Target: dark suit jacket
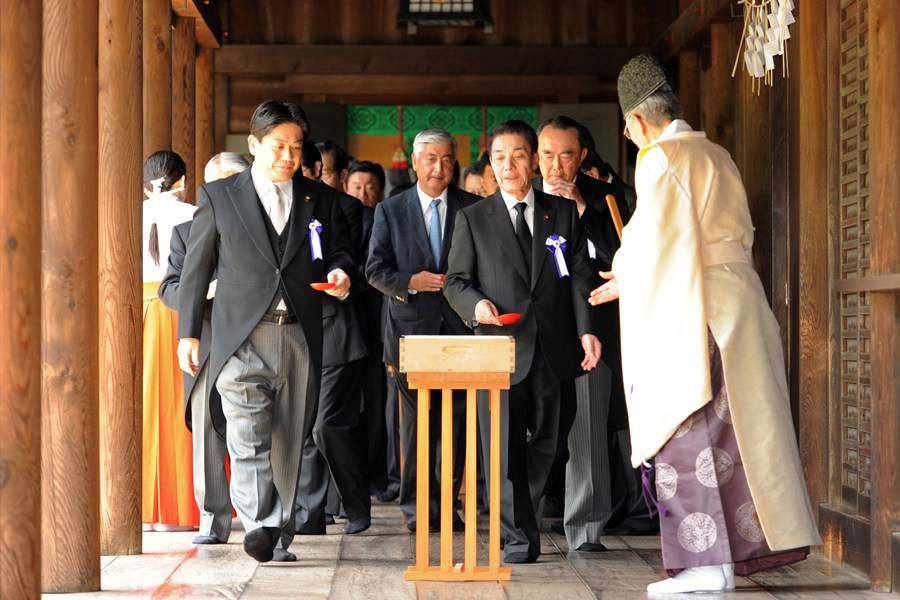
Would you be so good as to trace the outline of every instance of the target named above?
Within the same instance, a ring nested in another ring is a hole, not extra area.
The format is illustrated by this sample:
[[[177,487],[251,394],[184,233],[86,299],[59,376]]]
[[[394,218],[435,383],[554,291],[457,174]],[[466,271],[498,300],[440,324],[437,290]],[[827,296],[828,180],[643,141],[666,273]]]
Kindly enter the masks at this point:
[[[598,180],[584,174],[579,174],[576,179],[576,186],[588,205],[580,219],[584,228],[586,237],[593,243],[596,256],[588,259],[593,271],[592,287],[597,287],[603,283],[597,272],[610,270],[613,257],[621,244],[605,198],[608,193],[614,195],[623,223],[627,224],[631,213],[622,187]],[[602,344],[602,359],[613,373],[609,417],[610,431],[627,428],[621,361],[621,344],[617,301],[590,308],[595,330]],[[539,177],[532,182],[536,189],[543,189],[543,179]]]
[[[424,270],[436,273],[445,273],[452,240],[455,220],[458,211],[482,199],[452,186],[448,190],[441,262],[436,265],[430,247],[423,215],[416,186],[380,203],[375,212],[366,270],[370,283],[384,294],[387,302],[384,361],[397,366],[399,359],[399,337],[405,335],[438,335],[442,330],[452,335],[462,335],[470,333],[468,328],[449,306],[444,296],[440,292],[409,294],[409,283],[412,275]]]
[[[353,253],[346,222],[337,200],[337,191],[323,184],[306,179],[298,172],[293,181],[293,204],[285,233],[287,237],[284,255],[279,263],[269,240],[262,210],[251,177],[251,169],[200,187],[198,208],[194,218],[179,290],[179,337],[201,337],[204,309],[208,283],[214,270],[218,281],[215,301],[213,305],[209,381],[215,382],[224,364],[248,337],[272,304],[281,283],[284,287],[288,309],[299,318],[309,347],[312,373],[318,378],[323,364],[323,293],[312,290],[309,284],[324,280],[328,272],[338,267],[350,274],[354,268]],[[310,223],[314,218],[321,223],[323,260],[313,260],[310,244]]]
[[[476,303],[486,298],[492,301],[500,313],[517,312],[523,316],[517,325],[503,327],[478,325],[476,335],[514,335],[516,342],[516,368],[511,380],[512,385],[520,382],[528,375],[538,340],[547,361],[559,380],[570,380],[582,373],[580,363],[583,358],[580,336],[594,331],[587,299],[592,281],[591,267],[586,260],[585,238],[574,202],[535,190],[535,207],[533,227],[532,272],[528,273],[506,205],[499,192],[458,213],[450,252],[445,294],[454,310],[466,321],[473,320]],[[566,239],[564,254],[571,277],[559,278],[555,261],[545,244],[548,237],[555,232]]]
[[[342,301],[331,296],[323,295],[323,367],[329,367],[343,365],[366,356],[369,351],[360,321],[358,301],[364,294],[366,285],[360,266],[364,260],[359,250],[362,238],[362,206],[356,198],[343,193],[338,192],[336,198],[339,207],[347,222],[354,264],[353,270],[348,272],[352,281],[350,299]]]
[[[158,293],[161,300],[166,306],[177,312],[179,299],[179,285],[185,257],[192,221],[187,222],[174,226],[171,239],[167,271],[160,284]],[[212,302],[207,300],[200,342],[200,368],[202,369],[209,357],[211,332],[210,321]],[[221,402],[217,390],[213,387],[210,393],[210,410],[214,427],[218,432],[224,435],[225,421],[221,406]],[[185,422],[188,429],[192,431],[191,395],[196,382],[196,378],[184,372],[185,412]]]
[[[362,276],[365,281],[361,284],[358,299],[359,314],[363,323],[363,329],[366,341],[373,356],[376,352],[382,355],[385,336],[385,312],[384,297],[381,291],[371,285],[365,273],[377,207],[373,208],[362,206],[362,234],[360,247]]]

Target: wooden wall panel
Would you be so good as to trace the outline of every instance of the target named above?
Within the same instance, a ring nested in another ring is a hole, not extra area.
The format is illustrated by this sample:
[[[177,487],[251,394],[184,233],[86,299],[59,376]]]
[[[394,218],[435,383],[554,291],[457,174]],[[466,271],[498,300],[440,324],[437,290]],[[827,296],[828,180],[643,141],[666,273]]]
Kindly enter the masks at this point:
[[[41,174],[41,74],[42,16],[41,3],[1,0],[0,10],[0,90],[16,90],[12,93],[0,94],[0,163],[5,166],[0,182],[0,282],[0,312],[4,321],[0,331],[0,532],[0,594],[2,598],[38,599],[40,595],[41,543]]]
[[[198,187],[204,183],[204,168],[207,162],[214,154],[215,135],[214,76],[214,50],[210,48],[199,48],[196,65],[195,117],[195,156],[196,182]]]
[[[195,157],[195,79],[196,49],[193,18],[177,17],[173,33],[172,60],[172,149],[182,157],[187,167],[185,190],[185,200],[191,203],[195,201],[196,178]]]
[[[100,0],[101,45],[99,51],[99,222],[100,320],[99,366],[101,375],[100,394],[100,484],[101,552],[106,555],[140,554],[142,541],[141,513],[142,391],[142,325],[141,242],[142,136],[141,0]]]
[[[42,588],[45,593],[84,592],[100,590],[98,359],[98,214],[97,210],[98,136],[98,0],[44,0],[42,151],[43,196],[42,387]]]
[[[170,2],[160,0],[143,2],[143,48],[142,52],[143,68],[143,159],[157,151],[171,148],[172,138],[172,70],[172,17]]]

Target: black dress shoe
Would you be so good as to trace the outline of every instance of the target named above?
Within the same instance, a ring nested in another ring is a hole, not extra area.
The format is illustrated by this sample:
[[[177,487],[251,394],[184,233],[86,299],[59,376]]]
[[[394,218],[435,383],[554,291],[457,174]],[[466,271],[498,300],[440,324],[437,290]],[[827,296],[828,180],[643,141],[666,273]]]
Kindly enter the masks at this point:
[[[608,550],[602,543],[597,543],[585,542],[579,546],[576,550],[582,552],[604,552]]]
[[[284,549],[276,548],[273,552],[273,562],[296,562],[298,557],[294,554]]]
[[[335,521],[334,516],[330,514],[326,514],[325,519],[325,525],[334,525]]]
[[[465,531],[465,524],[461,517],[460,517],[458,513],[454,512],[453,514],[452,529],[455,532],[460,532]]]
[[[250,556],[261,563],[271,561],[274,554],[274,548],[279,536],[280,529],[272,527],[262,527],[246,533],[243,543],[244,551]]]
[[[512,552],[504,555],[504,563],[515,564],[533,563],[537,561],[537,557],[532,555],[527,552]]]
[[[395,485],[391,484],[384,490],[376,494],[375,496],[380,502],[387,503],[393,502],[395,500],[399,497],[399,485]]]
[[[349,520],[344,529],[344,533],[350,535],[358,534],[368,529],[371,525],[371,517],[362,517],[360,518]]]
[[[407,529],[411,532],[415,532],[417,528],[416,521],[407,521]],[[429,532],[439,532],[439,527],[437,523],[433,522],[429,524]]]
[[[305,522],[297,524],[295,533],[299,535],[326,535],[326,520],[322,519],[312,522]]]
[[[199,535],[194,537],[192,541],[193,544],[203,545],[224,544],[228,542],[212,535]]]

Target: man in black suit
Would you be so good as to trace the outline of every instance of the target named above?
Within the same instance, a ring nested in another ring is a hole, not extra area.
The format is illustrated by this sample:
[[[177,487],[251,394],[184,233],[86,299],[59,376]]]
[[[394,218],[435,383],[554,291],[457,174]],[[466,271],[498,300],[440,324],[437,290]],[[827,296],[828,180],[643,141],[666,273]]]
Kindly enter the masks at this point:
[[[571,548],[583,551],[605,551],[600,539],[612,510],[609,452],[607,427],[617,430],[625,418],[624,391],[622,386],[617,306],[602,310],[592,309],[596,330],[603,346],[603,362],[597,369],[576,379],[575,397],[564,397],[561,405],[560,428],[556,457],[546,488],[545,514],[552,511],[552,516],[564,516],[566,537]],[[566,199],[575,204],[588,241],[587,256],[598,285],[603,282],[597,273],[611,269],[612,258],[620,243],[606,200],[607,194],[614,197],[621,216],[627,221],[629,215],[624,193],[610,184],[580,173],[580,166],[594,143],[587,129],[569,117],[559,116],[544,121],[538,129],[538,151],[541,176],[533,180],[535,188]],[[577,411],[579,414],[578,425],[570,436]],[[548,506],[558,507],[558,512],[547,510]],[[563,499],[565,495],[565,510],[563,515]]]
[[[344,530],[346,534],[356,534],[368,529],[371,523],[368,472],[365,449],[355,432],[360,422],[360,378],[364,376],[368,352],[354,302],[359,294],[359,283],[364,283],[359,265],[362,259],[359,250],[362,233],[362,205],[348,194],[338,193],[335,198],[348,226],[355,266],[350,275],[354,291],[350,301],[345,302],[329,296],[323,298],[323,367],[316,420],[311,434],[304,443],[297,493],[295,523],[297,533],[308,535],[324,535],[326,531],[326,517],[329,489],[333,480],[342,499],[348,520]],[[305,177],[318,181],[322,160],[315,143],[307,139],[303,145],[302,169]],[[338,507],[332,507],[333,515],[339,512]],[[325,185],[316,181],[310,185]]]
[[[255,162],[249,171],[201,186],[179,290],[179,362],[182,369],[195,375],[199,367],[199,349],[208,285],[215,271],[218,283],[212,313],[212,342],[208,363],[209,379],[220,393],[227,426],[226,439],[232,462],[231,497],[246,532],[243,550],[260,562],[272,560],[277,542],[285,553],[294,533],[292,518],[302,443],[313,425],[322,366],[322,294],[312,289],[310,284],[326,280],[335,286],[326,293],[340,299],[348,297],[353,260],[347,226],[331,190],[298,176],[306,118],[298,106],[269,100],[258,106],[251,119],[248,143]]]
[[[516,362],[509,392],[502,395],[501,448],[501,518],[507,563],[535,562],[540,554],[539,529],[535,512],[555,455],[559,428],[559,406],[564,387],[571,386],[576,375],[594,368],[600,357],[600,343],[594,333],[587,298],[593,275],[586,258],[584,234],[574,204],[533,189],[531,182],[537,165],[537,139],[534,130],[522,121],[508,121],[495,127],[488,141],[492,166],[501,191],[458,213],[449,260],[445,294],[458,316],[476,325],[476,335],[514,335]],[[479,419],[485,449],[489,447],[488,407],[481,402]],[[511,326],[501,326],[500,313],[519,312],[522,320]]]
[[[414,138],[413,167],[419,180],[416,186],[386,200],[376,208],[366,272],[371,285],[383,293],[388,303],[385,337],[384,360],[392,369],[394,380],[401,396],[403,415],[400,434],[400,443],[403,460],[400,490],[400,503],[411,531],[417,527],[416,502],[416,461],[417,395],[409,390],[406,374],[396,372],[399,361],[399,338],[404,335],[460,335],[469,333],[468,328],[449,306],[442,292],[456,213],[481,199],[450,185],[456,158],[456,140],[443,129],[425,129]],[[430,514],[424,527],[438,522],[440,500],[437,464],[441,397],[439,392],[432,394],[431,417]],[[457,494],[461,478],[464,425],[464,394],[454,393],[454,430],[456,457],[454,468],[454,499]],[[461,521],[454,511],[456,529],[460,528]]]

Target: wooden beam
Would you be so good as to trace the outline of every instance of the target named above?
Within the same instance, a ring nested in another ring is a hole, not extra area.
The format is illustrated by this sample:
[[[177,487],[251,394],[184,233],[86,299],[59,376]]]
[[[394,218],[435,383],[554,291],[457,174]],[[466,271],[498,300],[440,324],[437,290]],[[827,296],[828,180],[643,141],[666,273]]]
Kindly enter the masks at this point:
[[[895,109],[900,101],[900,63],[896,60],[900,52],[900,5],[894,0],[869,0],[869,82],[870,88],[869,115],[870,149],[871,270],[874,275],[900,276],[900,246],[897,233],[900,229],[900,174],[893,159],[900,154],[900,122]],[[897,358],[900,354],[900,293],[895,290],[871,293],[872,369],[872,472],[871,551],[870,581],[874,590],[891,592],[892,576],[891,535],[900,521],[900,471],[893,462],[900,453],[900,378],[897,369]]]
[[[710,39],[710,66],[701,74],[701,97],[700,104],[701,112],[700,125],[710,140],[724,147],[734,156],[735,152],[735,84],[731,77],[731,28],[729,24],[718,23],[711,26]]]
[[[364,74],[431,75],[574,75],[590,76],[598,80],[614,82],[626,61],[645,49],[640,47],[608,46],[461,46],[452,47],[429,45],[229,45],[222,46],[216,57],[216,73],[236,76],[302,74],[329,74],[333,75]]]
[[[143,159],[156,151],[170,148],[172,137],[172,99],[171,95],[172,77],[172,17],[171,6],[167,1],[143,2]]]
[[[99,179],[98,190],[100,322],[99,371],[101,375],[100,396],[100,497],[101,553],[105,555],[140,554],[142,545],[141,502],[141,458],[143,406],[142,397],[142,354],[141,201],[128,197],[123,199],[123,190],[142,189],[142,127],[141,0],[100,0],[101,43],[99,50]]]
[[[698,55],[696,51],[683,50],[678,54],[679,68],[678,95],[682,105],[684,119],[695,128],[699,128],[700,124],[700,68]],[[689,7],[692,0],[679,0],[679,6],[682,11]]]
[[[574,96],[591,96],[615,93],[615,84],[593,76],[583,75],[557,76],[553,75],[432,75],[425,77],[414,75],[369,74],[352,76],[329,74],[292,74],[285,77],[285,88],[288,93],[299,94],[323,94],[327,96],[350,96],[356,94],[383,95],[400,98],[411,95],[429,95],[450,99],[456,96],[488,95],[492,97],[541,96],[556,98],[561,92]]]
[[[222,40],[222,30],[220,18],[214,3],[209,0],[171,0],[171,10],[179,17],[194,19],[194,34],[197,46],[209,48],[220,48]]]
[[[199,48],[197,53],[196,70],[195,107],[195,166],[197,187],[204,182],[204,169],[207,162],[214,154],[215,137],[214,86],[213,76],[214,50],[210,48]]]
[[[172,60],[172,150],[179,154],[185,162],[187,168],[185,190],[185,201],[194,203],[196,182],[195,155],[195,66],[196,46],[193,32],[194,26],[192,17],[177,17],[173,33]]]
[[[41,76],[42,16],[41,3],[15,0],[0,0],[0,89],[15,92],[0,94],[0,163],[5,167],[0,183],[0,269],[0,312],[6,322],[0,329],[0,489],[0,561],[0,598],[39,598],[41,578],[41,310]]]
[[[676,57],[680,51],[694,47],[708,34],[711,25],[716,22],[730,19],[730,10],[734,4],[734,0],[694,0],[691,5],[684,9],[675,20],[660,37],[652,48],[653,53],[663,61],[667,61]]]
[[[43,209],[42,382],[42,580],[44,593],[87,592],[100,590],[98,360],[98,239],[97,184],[98,162],[98,0],[44,0],[43,53],[42,170]]]

